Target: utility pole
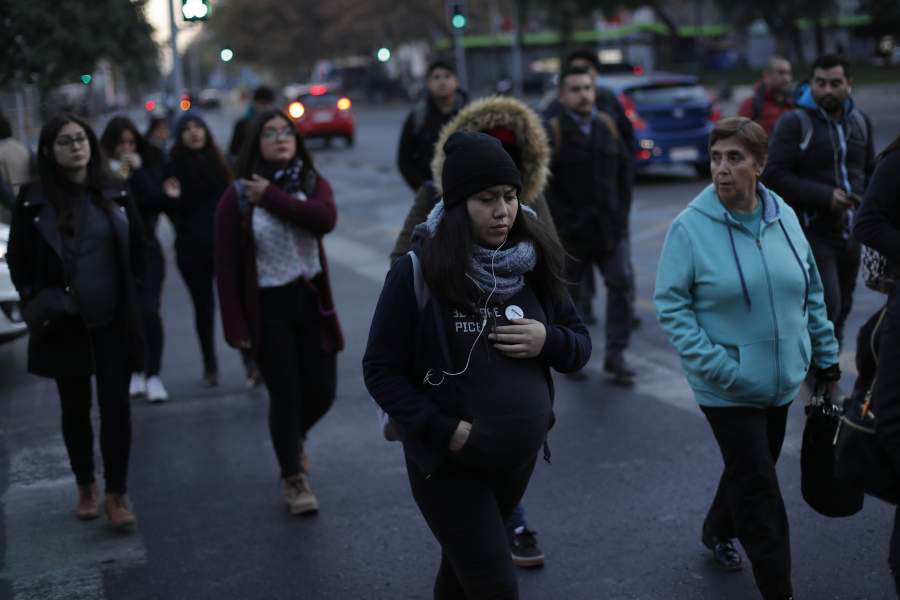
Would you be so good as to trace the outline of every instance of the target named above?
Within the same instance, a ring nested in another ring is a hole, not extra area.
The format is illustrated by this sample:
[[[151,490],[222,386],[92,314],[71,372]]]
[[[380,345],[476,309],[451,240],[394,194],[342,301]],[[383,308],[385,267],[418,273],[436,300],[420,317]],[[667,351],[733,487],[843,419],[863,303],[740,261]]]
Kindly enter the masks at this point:
[[[466,63],[465,50],[463,43],[463,32],[467,25],[466,5],[464,1],[457,1],[455,2],[448,2],[447,7],[452,31],[454,46],[454,51],[457,73],[457,77],[460,85],[463,89],[468,90],[468,83]]]
[[[522,98],[524,94],[522,54],[523,30],[524,13],[521,0],[514,0],[512,4],[512,24],[514,28],[513,37],[511,48],[511,76],[513,83],[513,93],[515,97]]]
[[[166,107],[172,112],[174,112],[175,103],[184,88],[183,76],[177,42],[178,27],[176,23],[176,13],[175,4],[179,0],[168,0],[170,16],[170,43],[172,55],[172,70],[170,80],[170,96]]]

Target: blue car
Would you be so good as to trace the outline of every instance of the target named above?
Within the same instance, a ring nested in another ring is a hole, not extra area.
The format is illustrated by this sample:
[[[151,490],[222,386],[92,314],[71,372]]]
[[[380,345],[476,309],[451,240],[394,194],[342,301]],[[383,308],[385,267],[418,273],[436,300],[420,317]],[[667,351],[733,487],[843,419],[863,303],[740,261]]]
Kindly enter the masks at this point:
[[[696,77],[685,75],[665,73],[656,73],[645,75],[616,75],[599,77],[598,84],[610,90],[617,96],[634,128],[636,144],[635,150],[635,164],[638,169],[657,164],[685,164],[693,166],[699,176],[707,176],[709,171],[708,139],[714,123],[720,116],[718,109]]]

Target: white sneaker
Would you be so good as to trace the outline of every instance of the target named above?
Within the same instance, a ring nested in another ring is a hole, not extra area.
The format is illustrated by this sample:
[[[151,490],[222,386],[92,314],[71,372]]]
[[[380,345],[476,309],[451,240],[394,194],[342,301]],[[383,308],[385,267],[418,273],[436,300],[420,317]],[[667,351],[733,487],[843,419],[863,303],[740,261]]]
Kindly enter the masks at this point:
[[[169,398],[168,394],[159,376],[152,376],[147,379],[146,386],[146,392],[148,401],[152,403],[159,403],[167,401]]]
[[[145,397],[147,394],[147,382],[144,373],[137,372],[132,373],[129,388],[129,394],[131,398],[136,398]]]

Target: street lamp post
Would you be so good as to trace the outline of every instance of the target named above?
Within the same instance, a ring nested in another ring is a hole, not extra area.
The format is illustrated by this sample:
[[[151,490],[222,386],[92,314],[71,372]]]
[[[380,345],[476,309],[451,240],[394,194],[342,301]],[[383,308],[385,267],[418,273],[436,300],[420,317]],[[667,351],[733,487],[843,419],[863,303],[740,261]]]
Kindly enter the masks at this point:
[[[170,80],[170,102],[166,102],[168,110],[174,101],[172,99],[177,98],[184,86],[183,81],[183,75],[181,69],[181,63],[177,45],[177,37],[178,29],[175,16],[175,3],[178,0],[169,0],[170,24],[170,43],[172,54],[172,72]]]

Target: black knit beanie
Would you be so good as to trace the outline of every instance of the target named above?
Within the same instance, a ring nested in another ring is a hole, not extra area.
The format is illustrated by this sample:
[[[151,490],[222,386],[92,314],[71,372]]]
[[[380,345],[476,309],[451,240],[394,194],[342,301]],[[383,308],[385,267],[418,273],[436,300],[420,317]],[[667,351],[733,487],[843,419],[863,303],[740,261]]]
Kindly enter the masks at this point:
[[[511,185],[521,190],[522,184],[521,175],[513,160],[496,138],[480,132],[456,132],[449,137],[443,148],[446,157],[442,169],[442,184],[444,207],[448,210],[464,201],[470,196],[493,186],[504,184]]]

